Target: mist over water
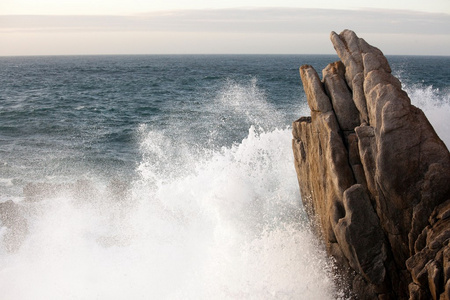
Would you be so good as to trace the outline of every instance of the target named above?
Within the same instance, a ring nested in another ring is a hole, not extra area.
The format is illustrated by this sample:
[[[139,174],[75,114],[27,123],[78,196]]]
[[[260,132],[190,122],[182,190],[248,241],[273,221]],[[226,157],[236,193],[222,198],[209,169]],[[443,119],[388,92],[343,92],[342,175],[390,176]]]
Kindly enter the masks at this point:
[[[122,58],[126,63],[113,60],[97,65],[67,60],[62,66],[80,65],[80,77],[69,86],[53,87],[57,92],[39,91],[43,94],[64,93],[71,102],[53,100],[59,105],[65,105],[60,112],[53,112],[51,101],[43,96],[50,103],[33,124],[37,129],[56,115],[63,115],[52,122],[54,129],[32,131],[18,120],[0,123],[0,147],[2,172],[0,182],[1,200],[15,199],[28,223],[28,232],[18,248],[12,251],[5,241],[10,229],[2,225],[0,234],[0,288],[3,299],[344,299],[343,287],[334,283],[333,264],[326,256],[323,247],[311,232],[301,203],[291,147],[291,121],[310,113],[301,91],[293,92],[300,84],[294,58],[262,64],[252,57],[239,58],[225,67],[244,74],[234,77],[217,67],[217,59],[173,58],[176,62],[164,58],[152,58],[152,68],[141,62],[144,58]],[[450,112],[448,91],[428,85],[407,80],[403,85],[414,104],[424,110],[441,138],[449,145],[450,137],[447,122]],[[0,117],[12,118],[16,112],[33,118],[28,104],[39,110],[39,103],[9,95],[10,106],[3,104]],[[130,86],[130,90],[117,92],[119,84]],[[27,182],[37,183],[36,188],[26,191]],[[242,70],[249,69],[262,76],[250,76]],[[103,87],[89,86],[94,77]],[[113,69],[104,76],[106,65]],[[74,102],[81,95],[87,100]],[[81,82],[83,87],[69,90]],[[319,62],[333,60],[320,57]],[[131,93],[135,98],[124,101]],[[109,82],[116,75],[118,82]],[[122,82],[128,76],[134,80]]]

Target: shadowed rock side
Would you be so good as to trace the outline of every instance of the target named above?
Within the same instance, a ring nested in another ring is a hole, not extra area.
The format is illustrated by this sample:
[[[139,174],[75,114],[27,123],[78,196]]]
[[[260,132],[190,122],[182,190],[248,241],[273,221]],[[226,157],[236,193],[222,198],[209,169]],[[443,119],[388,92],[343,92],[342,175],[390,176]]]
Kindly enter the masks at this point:
[[[387,60],[380,50],[370,45],[350,30],[345,30],[341,34],[331,33],[331,40],[341,61],[329,64],[323,71],[323,81],[311,66],[305,65],[299,69],[312,117],[302,117],[293,124],[293,148],[297,173],[303,202],[309,216],[326,245],[329,254],[333,256],[351,285],[355,298],[364,299],[450,299],[450,155],[445,145],[437,135],[421,110],[411,105],[408,95],[401,89],[401,83],[393,76]]]

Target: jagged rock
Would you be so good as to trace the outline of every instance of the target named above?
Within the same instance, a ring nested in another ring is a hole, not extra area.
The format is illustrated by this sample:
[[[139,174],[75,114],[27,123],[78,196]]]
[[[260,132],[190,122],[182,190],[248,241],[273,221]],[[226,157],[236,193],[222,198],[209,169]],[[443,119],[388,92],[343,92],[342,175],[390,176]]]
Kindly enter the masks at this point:
[[[450,188],[450,155],[447,148],[437,135],[421,110],[411,105],[408,95],[402,90],[400,81],[392,75],[388,62],[380,50],[370,45],[350,30],[344,30],[341,34],[331,33],[331,40],[341,61],[329,64],[323,71],[322,81],[312,67],[307,65],[300,68],[300,74],[311,111],[311,117],[302,117],[293,124],[293,148],[297,173],[303,202],[308,214],[316,225],[316,230],[325,242],[328,252],[334,256],[344,270],[348,267],[357,273],[350,278],[358,297],[368,299],[384,298],[413,299],[438,298],[448,292],[443,283],[449,281],[448,242],[450,235]]]
[[[435,261],[430,262],[432,263],[427,264],[428,282],[428,286],[433,300],[438,300],[441,292],[441,288],[442,288],[440,284],[442,271],[441,267],[439,263]]]
[[[337,241],[349,262],[351,267],[366,278],[366,280],[376,285],[380,285],[384,282],[386,273],[384,262],[386,258],[383,233],[380,227],[379,220],[370,202],[368,195],[361,185],[356,184],[344,191],[344,207],[346,215],[340,219],[333,229],[336,235]]]
[[[445,288],[444,283],[448,280],[450,271],[449,267],[450,251],[450,219],[448,213],[450,206],[450,199],[435,208],[428,220],[429,225],[425,227],[415,244],[421,243],[424,247],[415,247],[415,254],[406,261],[406,265],[412,276],[414,283],[419,286],[422,290],[427,291],[432,299],[440,299],[440,295],[445,292]]]
[[[358,291],[358,297],[356,298],[363,300],[378,299],[377,293],[374,287],[372,286],[367,285],[367,283],[365,279],[361,275],[357,274],[353,280],[352,285],[352,290],[354,291]]]
[[[443,268],[444,282],[447,282],[450,278],[450,247],[446,247],[443,252]]]
[[[328,241],[335,241],[335,236],[331,227],[330,216],[335,224],[344,215],[342,199],[338,201],[340,195],[355,182],[348,161],[347,151],[343,142],[337,120],[331,108],[331,103],[317,74],[311,66],[303,66],[300,71],[303,81],[305,90],[311,100],[310,106],[312,113],[312,119],[304,119],[294,126],[294,133],[301,133],[300,139],[294,139],[294,143],[299,140],[303,142],[293,148],[300,152],[295,158],[304,162],[296,165],[299,173],[309,180],[300,180],[299,183],[308,185],[301,189],[306,208],[319,217],[315,220],[323,229],[323,233]],[[317,160],[322,162],[314,170],[310,171]],[[322,200],[309,202],[305,200],[314,197]]]
[[[328,65],[323,71],[323,80],[325,89],[330,98],[332,103],[332,107],[334,111],[340,127],[344,132],[353,131],[355,127],[360,124],[358,111],[352,99],[352,95],[345,81],[345,67],[341,62],[337,62]]]
[[[409,288],[409,299],[412,300],[426,300],[431,298],[429,297],[431,297],[429,293],[418,285],[414,283],[410,283]]]
[[[443,294],[441,295],[441,299],[444,300],[450,300],[450,279],[446,281],[445,286],[445,290]]]

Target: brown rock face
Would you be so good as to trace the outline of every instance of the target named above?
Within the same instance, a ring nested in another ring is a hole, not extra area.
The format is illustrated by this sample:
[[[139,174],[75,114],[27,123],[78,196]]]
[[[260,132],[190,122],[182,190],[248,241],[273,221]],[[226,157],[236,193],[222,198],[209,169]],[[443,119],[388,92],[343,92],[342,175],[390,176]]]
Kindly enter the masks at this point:
[[[334,256],[349,280],[358,299],[448,299],[450,283],[450,199],[450,155],[448,149],[437,135],[421,110],[411,105],[408,95],[401,89],[401,83],[393,76],[387,60],[380,50],[370,45],[350,30],[345,30],[341,34],[331,33],[331,40],[341,60],[330,64],[323,71],[323,81],[311,66],[305,65],[299,69],[312,117],[303,117],[293,123],[293,147],[295,162],[303,203],[318,233],[323,239],[330,255]]]

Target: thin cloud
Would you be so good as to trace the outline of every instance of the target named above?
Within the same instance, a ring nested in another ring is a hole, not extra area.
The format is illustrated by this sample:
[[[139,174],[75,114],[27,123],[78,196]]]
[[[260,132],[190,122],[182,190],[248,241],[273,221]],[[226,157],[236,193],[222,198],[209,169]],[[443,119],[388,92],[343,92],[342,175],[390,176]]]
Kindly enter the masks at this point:
[[[89,31],[112,31],[179,32],[256,33],[319,33],[328,32],[333,29],[337,31],[347,28],[363,33],[450,35],[450,15],[441,13],[426,13],[409,11],[389,10],[342,10],[287,8],[241,8],[239,9],[184,10],[153,13],[130,16],[58,16],[6,15],[0,16],[0,32],[35,32],[74,31],[78,32]]]

